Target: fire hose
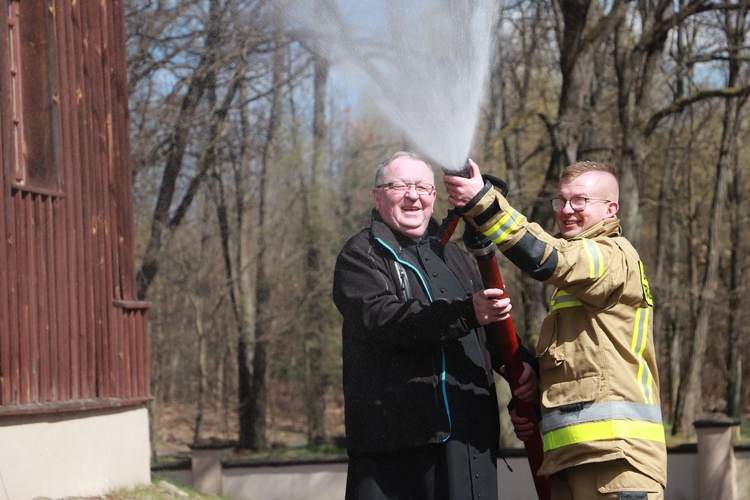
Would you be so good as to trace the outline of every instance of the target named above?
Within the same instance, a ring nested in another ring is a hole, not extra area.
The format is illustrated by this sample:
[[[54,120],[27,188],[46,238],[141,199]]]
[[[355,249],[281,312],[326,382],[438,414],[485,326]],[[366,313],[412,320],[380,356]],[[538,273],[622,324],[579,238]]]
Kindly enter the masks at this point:
[[[485,288],[497,288],[506,291],[496,258],[496,245],[475,228],[467,222],[465,226],[463,241],[476,260]],[[497,340],[505,367],[505,371],[512,393],[520,386],[519,379],[523,372],[523,363],[512,316],[507,319],[489,324],[484,326],[486,332]],[[537,475],[543,459],[543,447],[537,414],[532,404],[513,396],[513,403],[517,415],[525,418],[534,424],[534,433],[524,443],[535,487],[539,500],[549,500],[551,496],[551,488],[549,478]],[[457,209],[452,209],[443,221],[440,242],[443,245],[447,244],[456,228],[461,217]],[[506,195],[508,189],[506,183],[494,176],[484,175],[484,179],[489,181]],[[501,367],[492,367],[497,371]]]

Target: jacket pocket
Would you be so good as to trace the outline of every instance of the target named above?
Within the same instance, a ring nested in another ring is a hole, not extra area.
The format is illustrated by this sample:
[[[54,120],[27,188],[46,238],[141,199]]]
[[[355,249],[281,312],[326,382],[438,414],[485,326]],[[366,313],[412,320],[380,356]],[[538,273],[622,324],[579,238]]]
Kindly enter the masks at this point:
[[[558,314],[554,311],[544,319],[536,347],[536,356],[539,357],[543,356],[548,350],[552,344],[552,343],[556,341],[557,337],[556,319]]]
[[[600,344],[601,340],[590,321],[586,317],[582,307],[574,310],[568,309],[565,314],[555,311],[545,319],[537,350],[543,349],[539,361],[542,386],[542,403],[545,408],[552,409],[567,405],[595,401],[603,391],[606,362],[604,351]],[[542,340],[548,345],[543,345]]]
[[[561,381],[549,384],[544,383],[542,395],[542,405],[549,410],[556,409],[560,409],[564,411],[569,407],[571,411],[575,411],[577,405],[595,401],[601,390],[601,377],[597,375],[593,375],[583,378],[566,381]]]

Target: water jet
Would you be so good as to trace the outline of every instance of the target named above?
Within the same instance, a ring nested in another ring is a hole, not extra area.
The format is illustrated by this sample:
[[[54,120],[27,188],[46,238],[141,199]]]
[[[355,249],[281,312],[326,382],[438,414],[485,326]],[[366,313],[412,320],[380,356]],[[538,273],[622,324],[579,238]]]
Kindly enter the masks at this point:
[[[380,112],[408,141],[411,148],[428,158],[447,173],[457,173],[465,168],[475,134],[489,71],[496,20],[501,4],[487,0],[412,1],[382,0],[362,0],[355,2],[332,0],[275,0],[285,19],[308,36],[319,53],[351,84],[361,89],[362,94],[372,98]]]

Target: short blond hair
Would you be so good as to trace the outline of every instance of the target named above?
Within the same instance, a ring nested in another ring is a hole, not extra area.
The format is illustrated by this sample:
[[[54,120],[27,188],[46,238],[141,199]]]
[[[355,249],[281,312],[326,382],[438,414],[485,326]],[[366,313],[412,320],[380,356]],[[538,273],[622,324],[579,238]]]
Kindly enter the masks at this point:
[[[580,161],[565,167],[560,177],[560,180],[570,181],[584,173],[591,171],[597,171],[611,174],[619,184],[619,174],[614,168],[607,164],[590,161]]]

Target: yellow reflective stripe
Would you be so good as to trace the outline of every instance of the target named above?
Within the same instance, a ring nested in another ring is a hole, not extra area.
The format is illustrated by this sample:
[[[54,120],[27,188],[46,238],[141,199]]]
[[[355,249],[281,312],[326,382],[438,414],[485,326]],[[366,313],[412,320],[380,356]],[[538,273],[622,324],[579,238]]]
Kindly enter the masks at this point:
[[[638,380],[644,396],[644,401],[649,404],[654,404],[653,383],[653,377],[651,372],[647,365],[643,355],[647,345],[648,335],[648,330],[651,308],[638,308],[636,312],[631,349],[638,361]]]
[[[549,312],[559,309],[582,306],[582,302],[575,297],[564,291],[558,290],[553,296],[550,302],[549,307]]]
[[[594,279],[601,277],[603,275],[604,267],[604,260],[599,245],[595,241],[588,239],[582,239],[583,247],[586,254],[589,260],[589,278]]]
[[[482,232],[484,235],[496,244],[502,243],[513,231],[518,229],[518,224],[517,220],[522,215],[512,208],[509,208],[507,212],[492,226],[487,230]]]
[[[658,423],[627,420],[609,420],[580,424],[562,428],[543,434],[543,446],[545,452],[565,446],[578,443],[602,440],[622,439],[626,438],[665,442],[665,438],[663,425]]]
[[[646,278],[644,266],[642,261],[638,261],[639,268],[644,299],[649,306],[653,306],[653,300],[649,284]]]

